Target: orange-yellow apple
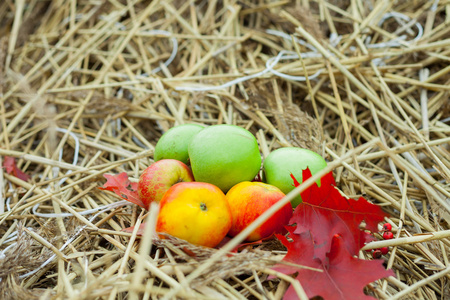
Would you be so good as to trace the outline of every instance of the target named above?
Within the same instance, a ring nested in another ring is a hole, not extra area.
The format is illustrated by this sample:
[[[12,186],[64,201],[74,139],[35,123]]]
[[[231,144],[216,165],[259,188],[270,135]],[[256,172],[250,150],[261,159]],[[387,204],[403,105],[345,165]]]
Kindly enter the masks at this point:
[[[138,193],[140,198],[146,207],[148,208],[153,201],[159,202],[170,187],[179,182],[189,182],[194,181],[193,175],[189,167],[180,161],[172,159],[164,159],[154,163],[145,169],[141,175],[138,182]]]
[[[195,135],[188,146],[188,152],[192,170],[196,181],[207,182],[215,185],[222,189],[226,193],[231,187],[240,182],[253,180],[258,173],[261,167],[261,157],[257,141],[254,135],[247,130],[239,126],[222,124],[220,125],[213,125],[202,130]]]
[[[187,241],[193,244],[209,247],[215,247],[221,242],[228,232],[231,226],[231,214],[229,205],[225,195],[219,188],[211,184],[202,182],[183,182],[174,185],[168,190],[160,202],[160,209],[157,220],[156,231],[161,233],[163,232]]]
[[[237,184],[230,189],[226,195],[232,214],[232,226],[228,234],[233,237],[237,235],[248,226],[275,203],[282,199],[285,195],[281,190],[274,186],[260,182],[250,182],[246,181]],[[292,215],[292,207],[290,202],[289,202],[285,205],[249,235],[245,240],[250,242],[262,239],[268,237],[274,233],[280,233],[286,224],[287,226]]]
[[[186,164],[189,164],[188,150],[188,146],[190,142],[194,135],[204,128],[204,126],[195,124],[184,124],[173,127],[163,134],[155,146],[154,159],[156,161],[163,159],[175,159],[181,161]]]
[[[279,188],[285,195],[295,188],[293,180],[290,175],[292,173],[299,183],[302,183],[302,171],[308,167],[312,174],[313,175],[326,167],[327,165],[326,161],[318,154],[308,149],[293,147],[286,147],[284,148],[280,148],[270,153],[263,162],[263,182],[273,185]],[[300,194],[291,201],[292,205],[295,209],[302,201]],[[320,186],[320,180],[316,183]]]

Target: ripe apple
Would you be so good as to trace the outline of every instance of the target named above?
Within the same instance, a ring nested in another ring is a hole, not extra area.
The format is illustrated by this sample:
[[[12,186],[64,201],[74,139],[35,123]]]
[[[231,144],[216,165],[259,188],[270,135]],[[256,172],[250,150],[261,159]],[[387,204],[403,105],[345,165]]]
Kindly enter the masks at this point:
[[[326,167],[327,165],[326,161],[318,154],[308,149],[293,147],[286,147],[284,148],[280,148],[270,153],[264,161],[263,164],[263,182],[274,185],[286,194],[295,188],[293,180],[290,176],[291,172],[300,184],[302,182],[302,171],[308,167],[313,175]],[[291,201],[293,207],[295,207],[302,202],[301,196],[299,195]],[[320,187],[320,180],[316,182]]]
[[[195,180],[189,167],[180,161],[172,159],[164,159],[154,163],[145,169],[141,175],[138,182],[138,193],[140,198],[147,208],[149,207],[151,202],[154,201],[159,202],[168,189],[175,184],[181,182],[190,182]]]
[[[233,237],[237,235],[274,204],[283,198],[285,195],[281,190],[274,186],[260,182],[250,182],[246,181],[237,184],[230,189],[226,195],[232,214],[232,225],[228,235]],[[245,240],[250,242],[259,240],[268,237],[274,233],[279,233],[283,231],[284,226],[288,224],[293,212],[292,207],[290,202],[289,202],[279,210],[248,236]]]
[[[184,124],[173,127],[163,134],[156,144],[154,154],[154,160],[158,161],[162,159],[175,159],[189,165],[188,148],[189,143],[194,135],[204,128],[203,126],[195,124]]]
[[[225,195],[219,188],[211,184],[202,182],[181,182],[171,187],[166,193],[160,202],[160,209],[157,220],[156,229],[157,232],[164,232],[194,244],[209,247],[215,247],[221,242],[228,232],[231,226],[231,214],[229,205]]]
[[[222,125],[213,125],[202,130],[193,137],[188,147],[188,151],[192,170],[196,181],[207,182],[218,186],[223,192],[227,192],[231,187],[240,182],[245,181],[251,181],[258,173],[261,167],[261,158],[257,141],[253,134],[241,127],[233,125],[220,124]]]

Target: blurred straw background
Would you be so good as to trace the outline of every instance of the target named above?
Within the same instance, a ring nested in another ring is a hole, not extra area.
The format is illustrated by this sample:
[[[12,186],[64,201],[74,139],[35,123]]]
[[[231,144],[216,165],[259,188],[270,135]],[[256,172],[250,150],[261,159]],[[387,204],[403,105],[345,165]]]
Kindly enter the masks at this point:
[[[357,198],[361,196],[383,207],[391,216],[386,222],[392,223],[395,239],[371,242],[365,249],[391,246],[389,254],[383,257],[387,268],[392,268],[397,276],[375,282],[367,287],[367,293],[379,299],[450,299],[450,147],[450,75],[450,1],[369,0],[223,1],[55,0],[3,0],[0,4],[0,158],[15,157],[18,167],[31,177],[27,182],[0,170],[0,299],[281,299],[293,278],[276,274],[277,279],[267,281],[271,266],[283,257],[285,250],[280,243],[269,241],[216,261],[210,259],[218,250],[201,248],[173,238],[160,241],[144,237],[141,244],[136,231],[124,234],[123,228],[141,224],[145,211],[121,201],[115,194],[96,189],[106,181],[102,175],[126,172],[134,182],[152,161],[154,147],[160,136],[175,124],[192,123],[208,125],[224,123],[245,127],[256,135],[264,158],[273,149],[285,146],[305,147],[318,152],[331,162],[351,152],[351,157],[333,170],[338,186],[348,197]],[[361,258],[372,259],[369,252],[361,251]]]

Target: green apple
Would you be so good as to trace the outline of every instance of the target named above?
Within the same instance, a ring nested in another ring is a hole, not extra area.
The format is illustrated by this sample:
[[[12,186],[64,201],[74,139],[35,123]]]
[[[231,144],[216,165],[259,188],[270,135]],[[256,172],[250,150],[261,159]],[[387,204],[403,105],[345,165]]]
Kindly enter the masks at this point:
[[[277,187],[286,194],[295,188],[294,185],[293,180],[290,176],[291,172],[300,184],[302,182],[302,171],[308,167],[312,175],[313,175],[326,167],[327,165],[326,161],[317,153],[308,149],[293,147],[286,147],[284,148],[280,148],[270,153],[264,161],[263,164],[263,181]],[[295,207],[302,202],[301,196],[298,196],[291,201],[292,206]],[[320,180],[316,182],[320,187]]]
[[[222,124],[220,125],[213,125],[202,130],[194,136],[189,145],[188,150],[192,170],[196,181],[211,183],[219,187],[222,191],[227,192],[231,187],[240,182],[245,181],[252,181],[259,171],[261,167],[261,157],[257,141],[254,135],[247,130],[241,127],[233,125]]]
[[[194,135],[204,128],[203,126],[195,124],[184,124],[173,127],[163,134],[156,144],[155,149],[154,156],[154,160],[157,161],[164,159],[173,159],[181,161],[185,164],[189,164],[188,157],[188,146],[190,142]]]

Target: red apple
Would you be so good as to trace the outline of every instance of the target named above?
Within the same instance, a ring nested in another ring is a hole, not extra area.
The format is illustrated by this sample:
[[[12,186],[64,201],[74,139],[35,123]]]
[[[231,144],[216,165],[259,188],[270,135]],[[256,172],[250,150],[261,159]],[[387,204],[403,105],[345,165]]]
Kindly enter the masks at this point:
[[[229,236],[234,237],[248,226],[275,203],[282,199],[286,195],[279,189],[272,185],[259,182],[251,182],[245,181],[235,185],[227,192],[226,196],[228,200],[232,214],[232,226],[228,234]],[[274,233],[280,233],[288,223],[292,215],[292,204],[289,202],[279,210],[248,236],[245,240],[250,242],[259,240],[268,237]]]
[[[147,208],[149,207],[150,203],[154,201],[159,202],[170,187],[179,182],[190,182],[195,180],[192,173],[188,166],[182,162],[174,159],[164,159],[156,162],[146,168],[139,178],[138,187],[138,193],[140,198]]]
[[[224,193],[218,187],[208,183],[200,182],[183,182],[174,185],[168,190],[160,202],[160,210],[158,216],[156,227],[156,231],[161,233],[164,232],[194,244],[209,247],[215,247],[221,242],[228,232],[231,226],[231,214],[228,202]]]

